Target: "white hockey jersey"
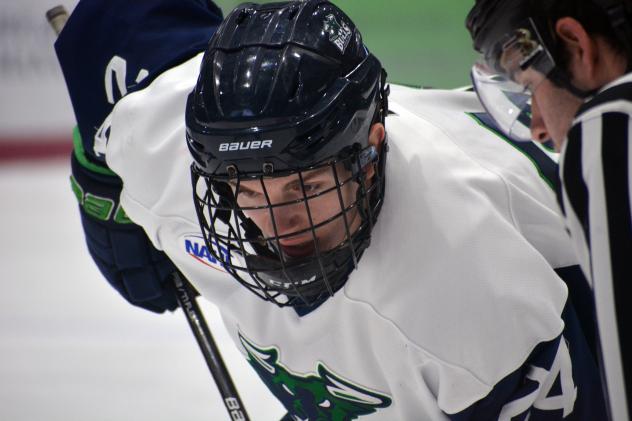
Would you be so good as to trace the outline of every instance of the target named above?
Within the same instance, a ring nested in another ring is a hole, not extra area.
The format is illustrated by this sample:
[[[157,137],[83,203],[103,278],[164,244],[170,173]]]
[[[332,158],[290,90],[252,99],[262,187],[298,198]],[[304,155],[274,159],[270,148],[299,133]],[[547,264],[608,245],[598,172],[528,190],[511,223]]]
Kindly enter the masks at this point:
[[[368,249],[342,289],[315,310],[301,317],[291,308],[281,308],[258,298],[227,274],[204,246],[193,204],[189,167],[192,161],[186,146],[184,121],[185,99],[196,83],[201,55],[162,74],[146,89],[127,95],[115,106],[107,152],[107,164],[124,180],[121,202],[129,217],[144,228],[156,247],[165,252],[200,293],[219,307],[226,325],[238,347],[295,419],[427,420],[442,420],[466,410],[489,394],[499,382],[522,366],[538,344],[557,339],[565,327],[561,317],[567,298],[567,288],[552,269],[577,264],[556,209],[554,192],[540,177],[532,161],[467,114],[483,112],[473,93],[391,87],[390,110],[386,123],[389,146],[386,175],[386,198]],[[568,371],[569,358],[563,339],[558,346],[560,380],[574,382]],[[572,411],[577,389],[564,388],[553,410]],[[510,401],[501,408],[506,420],[526,409]]]

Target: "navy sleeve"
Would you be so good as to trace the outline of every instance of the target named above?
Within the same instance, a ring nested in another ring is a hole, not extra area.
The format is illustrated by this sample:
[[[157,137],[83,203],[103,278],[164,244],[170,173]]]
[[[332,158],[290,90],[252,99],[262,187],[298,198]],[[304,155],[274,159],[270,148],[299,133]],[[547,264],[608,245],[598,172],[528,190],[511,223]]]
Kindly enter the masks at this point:
[[[562,334],[553,340],[539,344],[533,351],[523,365],[496,385],[488,396],[458,414],[447,414],[452,421],[497,421],[547,421],[562,420],[567,421],[606,420],[607,416],[598,367],[584,336],[572,305],[568,303],[563,313],[565,327]]]
[[[107,168],[104,152],[109,134],[111,112],[117,101],[127,94],[146,86],[164,71],[185,61],[203,51],[222,19],[222,12],[212,1],[194,0],[151,0],[135,1],[113,0],[82,0],[77,5],[58,38],[55,47],[77,120],[71,164],[71,186],[77,198],[88,250],[97,266],[109,283],[131,304],[156,312],[175,309],[178,305],[168,280],[175,267],[164,253],[154,248],[143,229],[128,219],[119,202],[122,180]]]
[[[69,92],[87,159],[97,163],[104,163],[106,158],[100,153],[94,151],[95,137],[106,141],[109,127],[107,119],[116,101],[126,94],[142,88],[167,69],[183,62],[204,50],[210,38],[222,21],[222,11],[210,0],[146,0],[140,1],[118,0],[82,0],[75,8],[55,44],[56,51]]]

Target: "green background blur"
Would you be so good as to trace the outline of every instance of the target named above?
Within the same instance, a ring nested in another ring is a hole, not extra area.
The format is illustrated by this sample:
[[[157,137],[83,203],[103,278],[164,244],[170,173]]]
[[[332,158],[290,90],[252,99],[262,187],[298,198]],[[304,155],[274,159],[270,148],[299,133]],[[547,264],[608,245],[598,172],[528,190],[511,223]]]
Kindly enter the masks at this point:
[[[443,88],[452,88],[469,85],[469,70],[475,58],[470,39],[464,25],[466,14],[473,5],[475,0],[332,0],[351,17],[360,30],[368,47],[382,62],[389,74],[389,81],[426,87]],[[225,15],[234,7],[244,1],[214,0],[222,9]]]

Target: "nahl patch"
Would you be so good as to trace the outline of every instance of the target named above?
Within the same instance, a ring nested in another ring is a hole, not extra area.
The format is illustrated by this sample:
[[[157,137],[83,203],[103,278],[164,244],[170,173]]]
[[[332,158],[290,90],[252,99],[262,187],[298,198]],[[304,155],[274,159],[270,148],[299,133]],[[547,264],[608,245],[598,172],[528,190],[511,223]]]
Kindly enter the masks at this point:
[[[220,271],[225,271],[223,267],[223,262],[219,261],[210,252],[207,247],[203,237],[198,235],[185,235],[183,239],[185,252],[195,260],[207,266]],[[222,255],[225,260],[228,260],[228,251],[225,247],[219,246],[215,243],[216,249]]]
[[[273,140],[254,140],[256,141],[237,142],[233,142],[221,143],[219,146],[219,151],[222,152],[230,151],[249,150],[254,150],[268,148],[272,147]]]
[[[330,14],[325,17],[323,29],[325,32],[329,33],[329,40],[344,54],[345,49],[346,49],[352,34],[350,29],[348,25],[343,21],[339,23],[336,18],[334,14]]]

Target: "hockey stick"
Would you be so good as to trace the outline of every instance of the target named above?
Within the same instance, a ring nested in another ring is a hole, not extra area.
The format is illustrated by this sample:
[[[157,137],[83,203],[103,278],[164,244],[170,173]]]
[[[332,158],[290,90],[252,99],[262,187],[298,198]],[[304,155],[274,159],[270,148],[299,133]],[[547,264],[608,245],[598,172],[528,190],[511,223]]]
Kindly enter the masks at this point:
[[[206,362],[232,421],[250,421],[245,408],[238,394],[228,370],[225,365],[219,350],[211,334],[203,314],[196,301],[193,288],[177,270],[172,276],[178,303],[186,317],[190,327],[196,339]],[[69,16],[63,4],[50,9],[46,13],[46,18],[56,35],[60,34]]]
[[[244,406],[239,396],[228,371],[221,356],[220,352],[212,336],[201,311],[195,299],[195,296],[189,283],[183,278],[179,272],[174,272],[173,279],[176,290],[176,296],[179,304],[186,316],[192,331],[197,340],[208,367],[213,377],[232,420],[237,421],[245,421],[249,420]]]
[[[68,13],[63,5],[59,5],[50,9],[46,12],[46,16],[47,20],[51,26],[57,36],[59,35],[68,18]]]

